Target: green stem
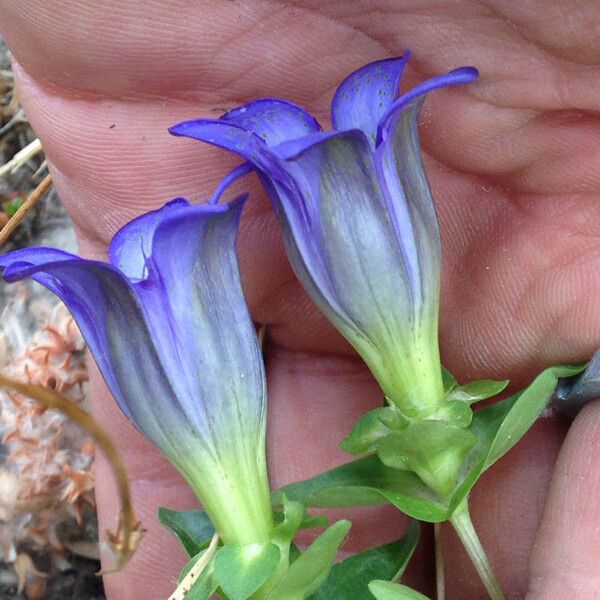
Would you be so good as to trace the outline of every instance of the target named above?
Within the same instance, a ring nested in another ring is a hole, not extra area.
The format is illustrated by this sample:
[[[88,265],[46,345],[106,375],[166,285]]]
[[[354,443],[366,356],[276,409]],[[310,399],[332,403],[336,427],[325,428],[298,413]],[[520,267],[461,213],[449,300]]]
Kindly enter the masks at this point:
[[[445,589],[444,566],[444,561],[442,539],[442,523],[434,523],[435,556],[436,566],[436,596],[437,600],[445,600]]]
[[[469,514],[466,499],[463,504],[459,506],[450,519],[453,526],[487,590],[489,595],[492,600],[504,600],[504,595],[487,556],[483,548],[475,530]]]

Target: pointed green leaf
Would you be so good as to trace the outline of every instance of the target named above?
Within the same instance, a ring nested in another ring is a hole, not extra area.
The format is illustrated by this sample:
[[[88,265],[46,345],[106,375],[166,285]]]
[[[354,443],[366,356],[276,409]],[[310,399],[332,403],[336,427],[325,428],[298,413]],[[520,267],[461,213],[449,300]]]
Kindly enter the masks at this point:
[[[208,517],[205,512],[201,510],[183,511],[174,511],[163,507],[159,507],[158,512],[158,519],[161,524],[175,534],[182,544],[189,557],[193,557],[208,546],[215,531]]]
[[[332,525],[313,542],[290,566],[288,570],[268,596],[269,600],[299,600],[307,597],[319,589],[328,575],[339,548],[347,534],[351,525],[348,520],[341,520]]]
[[[419,523],[413,519],[405,535],[398,541],[362,552],[334,565],[325,583],[310,600],[335,600],[367,597],[368,583],[374,579],[397,579],[402,575],[413,553],[419,538]]]
[[[457,382],[453,375],[446,368],[442,366],[441,368],[442,374],[442,378],[444,389],[446,393],[453,389],[453,388],[457,386]]]
[[[376,580],[369,583],[369,590],[374,597],[378,600],[429,600],[428,597],[404,585],[392,583],[387,581]]]
[[[213,596],[218,588],[218,584],[214,575],[214,563],[211,561],[202,572],[193,584],[185,594],[185,600],[210,600]],[[178,579],[179,584],[201,557],[205,550],[203,550],[189,560],[182,570]]]
[[[288,485],[275,494],[276,499],[279,494],[284,493],[291,499],[297,500],[310,507],[349,507],[391,503],[410,516],[421,520],[434,522],[446,520],[446,506],[415,474],[386,467],[376,456],[369,456],[345,464],[307,480]]]
[[[490,467],[519,441],[537,419],[546,406],[553,393],[559,378],[571,376],[581,372],[585,366],[555,366],[541,372],[528,387],[509,398],[475,412],[472,425],[470,429],[477,439],[477,444],[467,455],[461,467],[462,482],[456,490],[450,503],[449,511],[450,515],[468,494],[482,473]]]
[[[488,468],[516,444],[535,422],[548,403],[556,387],[559,378],[575,375],[582,371],[585,367],[555,366],[542,372],[522,393],[518,395],[511,409],[507,414],[493,440],[484,468]]]
[[[456,400],[470,404],[495,396],[502,392],[509,384],[509,380],[496,381],[492,380],[481,380],[474,381],[465,385],[457,386],[445,397],[449,400]]]
[[[219,585],[230,600],[245,600],[261,587],[275,571],[279,563],[280,557],[280,550],[275,544],[269,543],[262,544],[258,543],[250,545],[228,544],[219,549],[215,557],[215,576]]]

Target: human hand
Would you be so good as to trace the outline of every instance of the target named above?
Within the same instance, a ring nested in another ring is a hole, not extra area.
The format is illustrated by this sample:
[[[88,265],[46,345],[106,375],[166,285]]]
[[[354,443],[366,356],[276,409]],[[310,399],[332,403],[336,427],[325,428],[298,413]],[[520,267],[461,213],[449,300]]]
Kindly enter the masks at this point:
[[[482,75],[477,85],[433,93],[424,107],[421,131],[426,162],[440,216],[444,245],[441,335],[444,363],[462,380],[484,377],[510,377],[518,387],[548,364],[583,361],[600,345],[600,313],[596,307],[600,250],[594,236],[600,214],[595,205],[600,157],[591,151],[600,136],[596,91],[600,77],[593,67],[599,48],[595,33],[600,20],[591,0],[564,9],[559,1],[522,5],[462,2],[448,6],[406,3],[331,3],[227,3],[35,2],[1,5],[3,32],[14,53],[22,103],[45,148],[56,186],[74,219],[83,256],[104,258],[109,237],[127,220],[179,194],[197,201],[207,198],[232,163],[233,158],[210,147],[169,136],[166,127],[184,119],[217,116],[226,109],[258,96],[282,96],[300,103],[326,124],[330,95],[345,74],[368,61],[412,50],[415,57],[408,68],[407,85],[464,63],[478,66]],[[275,218],[255,181],[241,231],[240,252],[246,292],[255,321],[268,324],[269,430],[270,467],[274,486],[315,474],[350,458],[336,447],[362,412],[380,404],[380,393],[365,368],[309,301],[288,267]],[[566,426],[560,419],[543,419],[473,492],[471,505],[475,523],[509,597],[522,598],[529,584],[532,599],[555,597],[589,598],[597,586],[599,546],[594,528],[600,479],[594,472],[596,406],[588,407],[577,420],[563,449],[546,502],[546,491]],[[184,559],[169,534],[156,524],[155,507],[185,508],[194,501],[185,484],[126,421],[96,377],[95,414],[113,434],[127,460],[140,515],[149,532],[132,564],[122,573],[106,577],[107,590],[113,599],[165,598]],[[381,542],[402,531],[402,515],[389,509],[370,509],[356,516],[348,550]],[[482,598],[484,593],[462,550],[447,552],[448,598]],[[115,518],[113,490],[106,464],[98,459],[97,494],[101,518],[111,527]],[[430,547],[423,547],[412,581],[426,590],[431,578]],[[545,501],[546,508],[528,576],[529,558]]]

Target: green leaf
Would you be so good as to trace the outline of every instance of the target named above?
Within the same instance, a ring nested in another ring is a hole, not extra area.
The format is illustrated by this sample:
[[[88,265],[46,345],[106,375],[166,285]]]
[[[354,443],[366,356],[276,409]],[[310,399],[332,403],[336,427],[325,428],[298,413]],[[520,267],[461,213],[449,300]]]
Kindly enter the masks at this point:
[[[339,548],[347,534],[351,525],[348,520],[342,520],[335,523],[324,532],[292,563],[287,571],[268,596],[269,600],[288,600],[305,598],[319,589],[327,577],[331,568],[331,564],[335,558]]]
[[[309,507],[352,507],[391,503],[407,514],[417,519],[432,522],[442,521],[446,519],[447,507],[415,474],[386,467],[376,456],[369,456],[345,464],[307,480],[288,485],[275,493],[275,498],[284,493],[291,499],[299,501]]]
[[[555,366],[544,371],[526,388],[516,398],[514,404],[505,417],[493,440],[484,468],[488,468],[513,447],[530,428],[547,405],[556,387],[559,378],[571,376],[580,373],[585,367]]]
[[[455,491],[449,507],[450,515],[468,494],[483,472],[489,468],[518,442],[534,423],[546,406],[555,388],[559,378],[579,374],[585,366],[555,366],[541,372],[528,387],[509,398],[475,412],[470,431],[477,437],[477,444],[467,455],[461,469],[462,482]]]
[[[369,590],[374,597],[378,600],[429,600],[428,597],[404,585],[392,583],[388,581],[374,580],[369,585]]]
[[[214,575],[214,563],[211,561],[202,572],[185,594],[185,600],[209,600],[215,593],[218,587],[218,584]],[[178,579],[179,584],[206,551],[203,550],[189,560],[182,570]]]
[[[174,511],[163,507],[159,507],[158,512],[158,519],[161,524],[175,534],[182,544],[189,557],[193,557],[208,546],[215,531],[208,517],[205,512],[201,510],[183,511]]]
[[[400,540],[362,552],[334,565],[325,583],[310,600],[333,600],[357,598],[362,598],[366,597],[369,582],[374,579],[397,579],[402,575],[411,557],[418,542],[420,528],[418,522],[413,520],[404,536]]]
[[[492,380],[481,380],[474,381],[465,385],[458,386],[451,390],[446,397],[447,400],[456,400],[470,404],[496,396],[504,390],[509,383],[509,380],[496,381]]]
[[[275,571],[279,563],[280,557],[280,550],[275,544],[269,543],[262,544],[258,543],[244,546],[232,543],[226,545],[219,549],[215,557],[215,576],[224,593],[232,600],[245,600],[261,587]]]
[[[19,209],[24,204],[24,198],[19,197],[6,201],[2,203],[2,207],[4,211],[9,217],[13,217]]]

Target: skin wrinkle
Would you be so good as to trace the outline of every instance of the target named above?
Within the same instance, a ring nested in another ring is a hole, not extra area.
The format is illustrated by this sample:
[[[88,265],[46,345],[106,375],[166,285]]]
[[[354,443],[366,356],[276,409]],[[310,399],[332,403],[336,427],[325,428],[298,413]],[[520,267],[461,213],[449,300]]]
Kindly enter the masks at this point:
[[[299,25],[285,30],[286,40],[271,30],[272,46],[250,38],[216,62],[205,50],[219,50],[214,28],[235,38],[227,13],[235,3],[202,2],[203,20],[176,16],[155,27],[124,54],[131,75],[133,53],[140,58],[134,67],[148,70],[133,88],[119,76],[120,63],[109,82],[98,68],[89,68],[89,56],[106,68],[120,51],[103,32],[123,28],[122,18],[95,30],[87,20],[85,40],[79,37],[70,14],[52,15],[53,4],[45,1],[42,14],[36,3],[0,5],[3,34],[30,73],[55,84],[51,90],[19,75],[21,100],[52,161],[60,154],[65,177],[53,169],[59,190],[75,219],[84,255],[103,256],[103,244],[123,221],[180,193],[207,198],[219,177],[233,165],[220,153],[151,131],[168,123],[160,100],[147,100],[156,93],[165,98],[173,88],[173,122],[233,106],[253,96],[275,95],[293,98],[310,110],[326,111],[331,92],[351,68],[410,47],[418,59],[408,66],[406,85],[460,64],[474,64],[482,70],[481,82],[457,92],[432,94],[426,105],[420,133],[430,156],[426,163],[440,215],[444,239],[444,278],[441,334],[446,362],[461,380],[491,374],[517,382],[558,355],[561,360],[587,352],[593,346],[600,320],[592,301],[600,289],[589,262],[570,275],[572,301],[580,307],[569,317],[571,336],[561,349],[548,349],[544,325],[569,297],[565,291],[559,302],[543,293],[544,283],[530,300],[535,326],[523,333],[508,308],[526,275],[522,252],[550,250],[577,263],[577,249],[562,236],[564,200],[584,175],[591,199],[600,186],[594,179],[590,153],[596,139],[593,110],[598,110],[597,76],[586,66],[566,68],[548,57],[548,67],[511,30],[495,34],[500,21],[480,18],[481,4],[470,4],[382,3],[386,18],[372,18],[360,3],[312,5],[306,13],[290,12],[288,21]],[[271,330],[271,347],[277,349],[269,363],[271,471],[275,484],[311,474],[348,458],[335,447],[362,411],[380,404],[380,392],[364,373],[351,380],[345,373],[359,364],[355,358],[339,356],[340,371],[324,361],[324,352],[342,353],[340,341],[294,282],[282,253],[274,220],[271,229],[242,232],[245,285],[257,318],[277,323]],[[522,598],[528,585],[525,567],[537,524],[533,509],[522,516],[507,505],[515,494],[521,507],[544,494],[562,434],[545,421],[506,457],[507,470],[501,461],[474,491],[473,510],[483,542],[513,599]],[[149,531],[139,556],[125,573],[107,578],[107,588],[114,598],[158,600],[169,595],[181,555],[176,543],[156,525],[154,512],[157,504],[186,509],[194,504],[190,493],[124,420],[96,378],[95,412],[117,433],[135,481],[144,480],[135,496]],[[559,576],[561,566],[551,561],[554,547],[571,540],[581,553],[592,544],[588,520],[539,539],[535,555]],[[448,552],[448,599],[479,600],[484,595],[473,573],[457,582],[453,574],[470,571],[461,550]],[[357,522],[353,543],[375,544],[377,532],[399,533],[403,523],[393,510],[374,523],[375,511]],[[557,114],[545,124],[520,125],[528,111],[548,111],[559,108],[593,111],[582,125],[561,125]],[[531,194],[548,215],[548,229],[537,228],[538,216],[521,213],[518,223],[512,222],[516,203]],[[586,480],[561,497],[555,485],[549,493],[559,507],[547,515],[549,531],[558,515],[589,488]],[[112,525],[110,482],[99,460],[98,501],[105,524]],[[245,88],[228,90],[227,97],[212,97],[211,86],[227,86],[241,66],[252,71],[253,82],[236,79]],[[522,183],[505,175],[516,155],[518,164],[539,165]],[[115,156],[107,154],[99,133],[116,121]],[[121,134],[128,130],[148,137],[144,147],[151,151],[129,164],[121,160],[137,150],[142,140]],[[9,16],[15,6],[44,31],[28,37],[29,26]],[[82,113],[73,84],[98,92]],[[177,36],[177,57],[164,50],[157,65],[150,65],[171,36]],[[143,9],[159,23],[163,15],[155,2]],[[580,208],[590,223],[599,222],[591,203]],[[564,69],[559,99],[553,87],[556,69]],[[411,581],[430,594],[423,569]],[[502,144],[489,153],[485,142],[492,135],[499,135]],[[179,78],[178,83],[155,68],[164,62]],[[272,307],[267,292],[287,280]],[[305,352],[304,367],[293,366],[295,348]],[[486,522],[484,511],[493,506],[498,518]],[[336,23],[340,11],[350,14],[351,23]],[[586,600],[593,595],[588,587],[572,600]],[[569,140],[549,162],[547,152]],[[580,239],[582,257],[593,240]],[[563,275],[560,270],[550,271],[549,283]],[[546,576],[548,597],[552,596],[552,577]],[[329,436],[319,436],[318,427],[329,427]],[[501,249],[511,243],[511,261]],[[272,10],[266,2],[259,5],[263,13]],[[136,107],[135,115],[122,107],[126,104]],[[89,19],[102,19],[88,8]],[[388,531],[397,517],[398,531]],[[67,66],[74,78],[63,76]],[[100,97],[110,99],[101,109]],[[488,305],[489,298],[505,300]],[[129,43],[121,30],[121,44]],[[281,57],[271,52],[281,46]],[[61,59],[68,52],[71,64]]]

